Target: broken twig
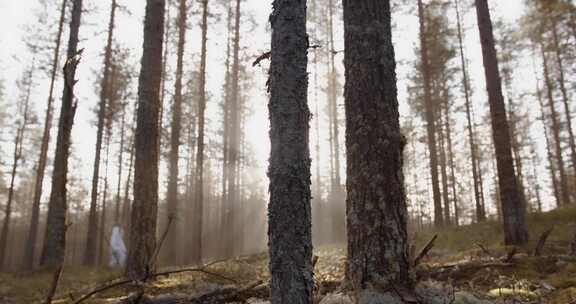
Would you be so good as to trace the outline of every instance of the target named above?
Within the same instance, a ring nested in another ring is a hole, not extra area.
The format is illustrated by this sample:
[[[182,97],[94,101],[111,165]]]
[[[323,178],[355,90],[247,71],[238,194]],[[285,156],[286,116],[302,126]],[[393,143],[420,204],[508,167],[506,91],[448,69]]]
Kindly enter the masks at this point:
[[[432,238],[425,246],[420,252],[414,261],[413,264],[414,267],[418,265],[421,261],[429,252],[433,247],[438,235],[434,235]]]

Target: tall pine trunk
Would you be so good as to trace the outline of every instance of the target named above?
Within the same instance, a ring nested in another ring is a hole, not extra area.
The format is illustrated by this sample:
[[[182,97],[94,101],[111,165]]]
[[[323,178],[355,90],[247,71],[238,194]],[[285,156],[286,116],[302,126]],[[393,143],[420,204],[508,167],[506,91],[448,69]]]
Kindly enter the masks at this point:
[[[466,60],[464,52],[464,48],[462,28],[459,5],[459,0],[455,0],[455,5],[457,16],[457,22],[460,60],[461,61],[462,81],[464,91],[468,138],[469,142],[472,168],[473,183],[474,189],[476,222],[480,222],[485,221],[486,217],[482,202],[481,195],[477,164],[478,164],[475,140],[472,124],[471,101],[470,85],[467,68]]]
[[[375,280],[383,280],[399,288],[410,288],[412,284],[409,269],[407,226],[407,209],[402,167],[405,141],[400,129],[396,79],[396,68],[394,48],[392,43],[390,1],[374,0],[359,1],[344,0],[345,63],[346,71],[345,99],[346,117],[347,177],[347,208],[348,258],[346,268],[347,278],[355,289],[364,289]]]
[[[169,162],[167,198],[168,218],[177,218],[178,214],[179,200],[178,196],[179,160],[180,139],[182,114],[182,85],[183,61],[187,23],[187,0],[179,0],[179,10],[177,22],[178,28],[177,59],[174,90],[174,96],[172,108],[172,115]],[[173,225],[169,230],[166,241],[166,250],[167,254],[166,258],[173,264],[177,259],[177,240],[178,236],[177,225]],[[180,221],[179,217],[176,221]]]
[[[44,242],[40,264],[51,268],[55,268],[61,265],[64,261],[66,245],[67,215],[67,181],[68,163],[71,133],[76,109],[76,104],[74,101],[74,89],[76,68],[79,58],[79,54],[77,50],[78,44],[78,37],[81,20],[82,8],[83,0],[73,0],[67,56],[68,59],[64,68],[64,85],[55,154],[50,198],[48,208],[48,214]]]
[[[35,59],[34,57],[31,67],[24,77],[25,92],[24,98],[19,105],[19,114],[21,115],[19,123],[14,141],[13,161],[11,170],[7,201],[4,210],[4,219],[0,233],[0,271],[4,270],[4,265],[7,255],[8,237],[10,234],[15,187],[15,180],[18,173],[18,169],[22,156],[23,143],[28,124],[29,124],[29,113],[31,93],[33,82],[33,77],[35,66]]]
[[[117,8],[116,0],[112,0],[108,27],[107,40],[104,57],[104,63],[101,82],[97,127],[95,155],[93,170],[91,194],[89,217],[88,228],[86,238],[86,245],[83,263],[86,265],[94,265],[97,261],[97,249],[98,219],[97,210],[98,188],[100,177],[100,162],[105,119],[106,119],[107,105],[109,97],[110,73],[112,61],[112,46],[114,29],[116,6]]]
[[[542,60],[545,83],[547,90],[548,105],[550,109],[550,116],[552,124],[552,133],[554,138],[555,152],[556,159],[560,180],[560,190],[561,198],[560,205],[570,204],[570,197],[567,178],[565,171],[564,159],[562,152],[560,130],[560,124],[553,94],[553,85],[549,71],[547,58],[544,50],[544,46],[542,44],[541,48]]]
[[[499,73],[497,55],[495,47],[491,20],[487,0],[475,0],[477,16],[481,42],[487,90],[489,102],[498,176],[498,182],[503,216],[505,245],[524,245],[528,240],[528,233],[525,221],[525,207],[523,194],[520,190],[514,167],[511,149],[511,140],[502,90],[501,79]]]
[[[29,270],[33,269],[35,262],[36,246],[39,226],[40,210],[40,202],[41,200],[46,166],[48,158],[48,151],[50,140],[51,128],[52,130],[54,90],[60,57],[61,41],[65,19],[67,0],[62,0],[58,29],[56,37],[51,69],[49,90],[41,145],[39,159],[37,164],[35,180],[34,193],[32,205],[30,227],[28,233],[24,251],[24,262],[23,266],[25,270]]]
[[[313,278],[311,227],[311,208],[309,138],[309,126],[310,114],[307,103],[308,76],[307,71],[307,60],[308,37],[306,33],[306,2],[297,0],[274,0],[270,20],[272,31],[270,76],[269,80],[270,98],[268,106],[270,122],[271,153],[268,174],[270,181],[269,190],[270,196],[268,212],[269,229],[268,227],[271,282],[271,302],[275,304],[308,304],[312,302],[314,284]]]
[[[434,209],[434,223],[436,227],[444,225],[441,194],[439,185],[438,156],[436,138],[435,111],[431,95],[431,84],[426,35],[425,12],[422,0],[418,0],[418,11],[420,31],[420,43],[421,69],[424,86],[424,93],[425,113],[427,129],[427,137],[430,161],[431,180],[432,184]]]
[[[127,276],[136,279],[145,279],[154,269],[153,256],[156,250],[156,229],[158,196],[159,128],[160,88],[162,73],[162,55],[164,31],[165,0],[147,0],[144,24],[144,38],[138,92],[137,124],[135,138],[134,200],[132,210],[127,266]]]
[[[241,0],[236,0],[234,28],[233,51],[233,58],[230,89],[231,93],[230,119],[230,137],[228,175],[228,194],[226,210],[226,218],[224,223],[227,223],[227,237],[225,240],[225,247],[224,252],[226,257],[230,257],[234,255],[235,246],[233,229],[236,218],[234,214],[237,203],[236,199],[238,195],[237,183],[237,166],[239,161],[240,139],[240,110],[239,65],[240,34]]]
[[[576,184],[576,146],[572,126],[572,111],[570,105],[570,101],[566,85],[564,66],[564,61],[562,55],[557,26],[556,21],[553,16],[549,16],[552,22],[551,28],[552,26],[553,41],[552,39],[555,54],[559,77],[558,81],[560,88],[564,109],[565,118],[567,123],[566,128],[568,131],[568,135],[571,159],[573,170],[574,181]],[[571,203],[568,200],[567,203]]]
[[[191,261],[197,264],[201,264],[202,260],[203,242],[202,243],[203,227],[204,184],[204,162],[205,130],[206,90],[206,68],[207,46],[208,10],[208,0],[203,0],[202,5],[202,31],[200,72],[199,83],[198,116],[198,135],[196,161],[195,190],[195,194],[193,202],[193,223],[192,238],[193,248],[191,254]]]

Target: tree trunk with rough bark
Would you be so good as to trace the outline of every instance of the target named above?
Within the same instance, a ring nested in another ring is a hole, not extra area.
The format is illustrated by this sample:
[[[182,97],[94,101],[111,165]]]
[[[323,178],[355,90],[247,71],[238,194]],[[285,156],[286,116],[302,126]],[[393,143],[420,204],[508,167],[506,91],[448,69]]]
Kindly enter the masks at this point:
[[[525,221],[525,207],[523,194],[520,190],[514,167],[511,149],[511,140],[502,91],[502,86],[500,77],[491,21],[487,0],[475,0],[479,31],[481,40],[484,68],[489,102],[498,176],[498,181],[502,210],[504,229],[504,239],[506,245],[524,245],[528,240],[528,233]]]
[[[390,1],[374,0],[359,1],[344,0],[345,63],[346,71],[345,100],[346,118],[347,174],[347,210],[348,256],[346,267],[346,275],[354,289],[366,289],[370,283],[385,282],[400,289],[412,287],[409,262],[407,227],[407,208],[402,168],[405,140],[400,130],[396,80],[394,47],[392,43]]]
[[[116,0],[112,0],[111,5],[107,37],[107,44],[105,49],[103,70],[102,75],[100,91],[100,97],[98,114],[95,155],[93,170],[91,194],[89,217],[88,228],[86,238],[86,244],[83,263],[86,265],[95,265],[97,260],[98,224],[97,204],[98,198],[98,188],[100,177],[100,163],[104,126],[108,104],[109,96],[110,74],[112,62],[112,46],[114,30],[116,8],[117,8]]]
[[[68,60],[64,68],[64,87],[59,121],[51,189],[44,242],[40,264],[52,268],[56,268],[64,262],[66,243],[67,217],[67,181],[68,163],[71,133],[76,109],[76,104],[74,101],[74,89],[76,68],[79,58],[77,53],[79,28],[80,28],[83,0],[73,0],[67,56]]]
[[[312,304],[314,286],[312,261],[310,168],[309,143],[309,126],[310,114],[307,103],[307,91],[308,85],[307,62],[308,37],[306,33],[306,2],[297,0],[274,0],[270,21],[272,29],[271,50],[271,60],[269,84],[270,96],[269,105],[271,152],[268,173],[270,181],[269,190],[270,196],[268,212],[269,225],[268,230],[271,280],[270,284],[271,294],[271,302],[275,304]]]
[[[560,130],[560,124],[553,94],[553,84],[550,76],[547,59],[544,48],[542,44],[541,50],[543,69],[545,83],[547,90],[548,105],[550,109],[550,116],[552,123],[552,132],[554,139],[556,161],[560,178],[560,190],[561,198],[560,205],[570,204],[570,195],[568,185],[567,176],[565,172],[564,160],[562,152]]]
[[[169,164],[167,198],[168,218],[174,218],[178,223],[181,219],[178,212],[179,204],[178,177],[179,179],[179,152],[181,141],[180,135],[181,131],[182,109],[182,85],[183,63],[184,52],[187,27],[187,0],[179,0],[179,10],[177,22],[178,30],[177,59],[172,110]],[[179,225],[173,225],[168,232],[165,245],[166,257],[170,264],[177,260],[177,246],[178,232],[176,228]]]
[[[198,115],[198,134],[196,159],[195,186],[195,193],[193,203],[193,217],[192,240],[193,247],[191,253],[191,262],[197,264],[201,264],[202,260],[203,241],[202,243],[203,227],[204,187],[204,167],[205,125],[206,95],[206,68],[207,46],[208,13],[208,0],[202,0],[202,31],[200,73],[199,82]]]
[[[240,105],[239,68],[240,32],[241,4],[241,0],[236,0],[234,23],[233,54],[233,58],[230,89],[231,94],[230,103],[230,140],[229,151],[228,180],[227,184],[228,188],[228,196],[225,217],[225,223],[227,223],[227,229],[224,253],[226,257],[232,257],[234,254],[234,234],[233,229],[236,218],[234,212],[237,203],[236,198],[238,196],[237,181],[237,167],[239,160],[240,141],[239,137],[240,125]]]
[[[40,202],[41,200],[46,166],[48,158],[48,151],[50,140],[50,136],[52,127],[54,90],[60,58],[61,43],[66,12],[67,0],[62,0],[58,29],[55,41],[54,53],[52,61],[51,73],[48,97],[40,153],[36,171],[33,202],[31,214],[31,220],[24,251],[24,262],[23,266],[24,270],[30,270],[34,268],[35,263],[36,245],[38,236],[40,212]]]
[[[425,113],[427,129],[427,137],[430,161],[431,180],[432,184],[434,208],[434,223],[437,228],[444,225],[441,194],[439,183],[438,160],[436,137],[435,112],[431,94],[431,81],[430,76],[428,54],[425,27],[425,9],[422,0],[418,0],[418,11],[420,31],[420,46],[421,68],[424,87],[424,93]]]
[[[573,168],[574,179],[576,183],[576,147],[574,135],[572,127],[572,110],[570,106],[570,101],[566,84],[564,66],[564,61],[562,51],[560,44],[557,26],[555,19],[551,16],[552,25],[551,23],[553,38],[553,47],[558,68],[559,79],[558,80],[562,97],[564,107],[564,111],[566,122],[566,128],[568,131],[568,137],[570,150],[571,160]]]
[[[459,50],[462,74],[462,83],[464,91],[468,138],[469,141],[471,160],[474,191],[476,218],[477,222],[482,222],[486,220],[485,210],[482,207],[480,186],[477,164],[478,164],[475,140],[472,124],[472,117],[470,91],[470,86],[464,49],[462,28],[459,5],[459,0],[455,0],[455,5],[457,16],[458,39],[459,43]]]
[[[135,138],[134,200],[132,210],[127,266],[126,272],[128,277],[135,279],[145,279],[150,273],[154,271],[152,258],[156,250],[156,229],[158,196],[159,128],[160,88],[162,73],[162,55],[164,31],[165,0],[147,0],[144,24],[144,38],[138,92],[137,124]]]
[[[23,80],[23,84],[25,87],[24,99],[19,102],[18,111],[21,116],[14,141],[13,161],[12,165],[6,205],[5,204],[4,219],[0,233],[0,271],[4,270],[4,266],[7,255],[8,236],[10,235],[11,222],[12,218],[12,212],[15,190],[15,180],[18,173],[18,169],[22,156],[23,143],[29,122],[31,90],[33,85],[33,77],[35,66],[35,59],[34,57],[32,64],[26,73]]]

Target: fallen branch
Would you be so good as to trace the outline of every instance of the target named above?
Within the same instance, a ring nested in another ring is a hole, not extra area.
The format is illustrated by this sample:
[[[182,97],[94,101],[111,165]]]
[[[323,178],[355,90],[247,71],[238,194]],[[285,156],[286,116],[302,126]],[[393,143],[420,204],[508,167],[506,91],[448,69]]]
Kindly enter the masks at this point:
[[[191,268],[181,269],[170,271],[161,272],[150,275],[147,279],[150,279],[163,276],[168,276],[172,274],[182,273],[187,272],[197,272],[205,274],[236,283],[238,282],[235,280],[219,274],[205,270],[205,268],[213,264],[213,263],[200,268]],[[74,304],[79,304],[97,294],[115,288],[135,282],[131,279],[124,279],[118,281],[112,282],[103,286],[101,286],[89,292],[74,302]]]
[[[481,250],[484,253],[489,256],[492,256],[489,250],[484,247],[481,243],[476,243],[476,247],[477,245]]]
[[[420,252],[414,261],[413,264],[414,267],[418,265],[421,261],[429,252],[433,247],[438,235],[434,235],[431,240],[429,240],[427,244],[425,246]]]
[[[552,232],[554,228],[553,226],[552,228],[551,228],[547,230],[542,233],[534,250],[534,256],[540,256],[547,240],[547,239]]]
[[[511,267],[515,265],[511,263],[499,262],[474,262],[445,265],[427,270],[422,271],[419,275],[421,277],[427,276],[435,279],[456,278],[465,276],[467,274],[474,273],[482,269],[487,268],[500,268]]]
[[[159,245],[157,246],[155,251],[150,262],[149,269],[155,269],[156,264],[157,262],[158,256],[166,238],[168,234],[170,228],[174,220],[175,216],[171,213],[168,217],[168,222],[160,240]]]
[[[54,273],[52,283],[48,293],[45,301],[44,304],[51,304],[57,289],[60,279],[62,272],[63,272],[64,262],[61,262],[58,268]]]

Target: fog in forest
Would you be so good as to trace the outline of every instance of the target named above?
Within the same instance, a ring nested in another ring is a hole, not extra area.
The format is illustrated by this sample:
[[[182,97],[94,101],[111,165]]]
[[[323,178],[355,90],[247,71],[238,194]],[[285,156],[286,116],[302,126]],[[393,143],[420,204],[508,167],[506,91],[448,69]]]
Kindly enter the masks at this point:
[[[372,5],[386,11],[377,28],[391,26],[392,49],[371,44],[372,31],[353,36],[369,17],[355,19],[362,9],[342,0],[274,1],[252,0],[0,0],[0,230],[0,273],[13,274],[54,268],[74,271],[86,268],[124,273],[131,279],[140,276],[150,279],[152,269],[203,265],[217,261],[249,260],[260,255],[270,256],[270,270],[274,278],[274,255],[308,255],[308,244],[289,241],[296,235],[310,239],[322,269],[314,274],[323,278],[344,277],[343,255],[354,261],[358,256],[354,247],[367,242],[383,248],[400,235],[404,240],[394,243],[401,251],[381,253],[396,261],[402,254],[414,268],[428,254],[436,257],[480,247],[488,253],[482,238],[490,239],[491,232],[471,230],[481,226],[498,232],[498,246],[527,244],[526,216],[531,243],[536,241],[547,224],[532,232],[532,220],[541,214],[567,214],[576,198],[576,152],[572,123],[576,54],[576,8],[571,1],[399,0]],[[398,111],[400,142],[396,143],[394,122],[382,128],[384,136],[365,142],[360,139],[378,132],[375,125],[358,125],[360,115],[371,114],[356,101],[382,98],[394,107],[381,118],[387,122]],[[293,22],[308,34],[304,75],[301,67],[283,70],[296,53],[289,43],[299,44],[303,34],[270,40],[283,24]],[[496,57],[492,59],[480,19],[479,3],[489,3],[490,34]],[[371,60],[387,72],[362,75],[354,61]],[[417,252],[436,233],[442,244],[416,258]],[[381,223],[390,224],[387,237],[369,241]],[[378,220],[369,212],[378,201],[387,207]],[[346,277],[356,289],[354,264],[348,261]],[[464,248],[462,232],[478,237]],[[410,285],[400,270],[391,280]],[[290,73],[307,76],[307,81],[285,79]],[[382,89],[371,81],[387,79]],[[271,285],[272,303],[275,298],[279,291]],[[374,230],[356,227],[364,221]],[[361,192],[375,183],[378,190]],[[565,234],[573,233],[570,219]],[[269,228],[269,220],[281,220]],[[395,76],[395,87],[387,87]],[[374,165],[371,172],[363,162]],[[567,246],[565,240],[553,246]]]

